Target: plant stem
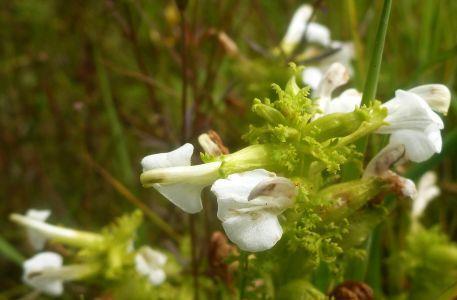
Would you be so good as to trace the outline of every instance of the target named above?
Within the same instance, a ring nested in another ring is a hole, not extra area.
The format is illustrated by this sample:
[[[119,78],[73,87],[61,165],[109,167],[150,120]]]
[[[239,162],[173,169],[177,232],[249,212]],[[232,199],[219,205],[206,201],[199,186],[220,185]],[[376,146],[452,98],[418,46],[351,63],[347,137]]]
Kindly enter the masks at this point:
[[[195,217],[192,213],[189,216],[189,225],[191,241],[191,249],[192,271],[193,280],[194,296],[194,300],[198,300],[199,298],[199,289],[198,272],[198,268],[196,242],[195,221]]]
[[[17,265],[22,266],[22,262],[24,261],[24,257],[17,251],[15,247],[14,247],[7,241],[1,236],[0,237],[0,256],[2,256],[7,259],[17,264]]]
[[[240,251],[239,263],[240,273],[239,292],[239,298],[240,300],[244,299],[245,295],[246,283],[248,267],[248,253],[243,251]]]
[[[384,46],[388,25],[392,3],[392,0],[385,0],[383,6],[382,13],[376,36],[374,47],[364,88],[363,92],[362,101],[362,105],[366,105],[375,99],[381,65],[382,61],[382,57]]]

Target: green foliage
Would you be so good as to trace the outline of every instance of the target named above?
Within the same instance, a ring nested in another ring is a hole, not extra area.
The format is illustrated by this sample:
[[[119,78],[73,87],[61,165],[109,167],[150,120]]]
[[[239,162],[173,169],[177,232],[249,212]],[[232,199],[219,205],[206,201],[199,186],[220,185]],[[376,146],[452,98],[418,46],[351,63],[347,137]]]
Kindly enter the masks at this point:
[[[457,276],[457,245],[449,241],[449,238],[437,228],[427,229],[423,228],[416,224],[419,228],[411,233],[407,238],[407,247],[401,254],[401,258],[399,262],[406,268],[410,286],[410,299],[416,299],[420,300],[431,299],[438,299],[449,288],[455,284]]]
[[[142,222],[143,216],[141,212],[137,210],[130,214],[119,217],[116,221],[101,230],[105,242],[97,244],[93,247],[84,248],[78,253],[79,259],[89,262],[93,262],[101,265],[102,272],[107,279],[119,279],[120,276],[124,276],[126,270],[132,268],[134,255],[133,249],[134,245],[134,239],[138,228]]]

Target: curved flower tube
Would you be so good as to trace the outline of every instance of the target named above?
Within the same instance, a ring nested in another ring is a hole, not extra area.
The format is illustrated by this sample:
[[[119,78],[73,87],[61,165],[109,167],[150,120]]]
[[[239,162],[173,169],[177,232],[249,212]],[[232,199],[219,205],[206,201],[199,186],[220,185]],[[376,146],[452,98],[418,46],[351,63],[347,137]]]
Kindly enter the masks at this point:
[[[363,174],[363,178],[378,177],[385,178],[392,182],[393,189],[400,195],[404,197],[413,198],[415,197],[417,193],[415,184],[412,180],[400,176],[394,172],[390,171],[390,167],[404,158],[405,154],[405,146],[402,144],[390,144],[382,149],[368,164]]]
[[[27,233],[27,237],[30,243],[34,249],[38,251],[43,249],[47,239],[44,235],[37,231],[31,228],[26,229]],[[43,210],[29,209],[26,213],[25,217],[32,219],[45,222],[49,217],[51,215],[51,211],[49,210]]]
[[[241,249],[245,251],[256,252],[262,251],[272,248],[281,237],[283,232],[277,216],[285,210],[293,205],[293,199],[296,195],[297,191],[295,185],[288,179],[282,177],[278,177],[274,174],[263,169],[258,169],[250,171],[229,175],[227,179],[219,179],[212,186],[211,191],[217,196],[218,208],[217,216],[222,222],[223,227],[229,239],[236,244]]]
[[[41,238],[50,239],[78,247],[85,247],[91,245],[95,245],[103,242],[103,236],[95,233],[76,230],[71,229],[59,226],[52,225],[42,221],[26,216],[18,214],[11,214],[10,217],[11,221],[23,226],[37,234],[41,236]]]
[[[158,285],[164,282],[166,278],[166,275],[162,267],[166,264],[167,258],[164,254],[149,247],[143,245],[137,252],[135,256],[135,267],[138,273],[147,277],[149,281],[152,285]]]
[[[209,185],[219,177],[218,172],[221,162],[215,162],[201,165],[191,166],[191,159],[194,149],[193,145],[188,143],[170,152],[155,154],[144,157],[141,163],[143,170],[141,177],[142,184],[146,187],[153,187],[174,204],[183,210],[188,213],[196,213],[202,210],[201,196],[201,192],[204,187]]]

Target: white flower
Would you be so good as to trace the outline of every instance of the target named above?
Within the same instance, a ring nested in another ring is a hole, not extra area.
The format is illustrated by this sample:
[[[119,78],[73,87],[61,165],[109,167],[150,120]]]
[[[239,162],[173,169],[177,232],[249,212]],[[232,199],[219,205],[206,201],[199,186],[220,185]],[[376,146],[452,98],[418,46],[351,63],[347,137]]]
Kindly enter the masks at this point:
[[[440,188],[436,185],[437,177],[435,173],[431,171],[428,171],[421,177],[418,183],[417,188],[417,193],[415,197],[413,197],[412,216],[417,219],[422,215],[425,209],[430,202],[440,194]]]
[[[25,261],[23,264],[23,279],[25,283],[44,293],[54,296],[58,296],[62,294],[63,290],[63,280],[57,277],[45,275],[50,271],[59,270],[62,266],[63,259],[59,254],[51,252],[42,252]]]
[[[158,285],[164,282],[166,275],[163,268],[168,258],[163,254],[149,247],[144,246],[139,249],[135,256],[135,267],[138,273],[142,275],[147,276],[149,281],[153,285]]]
[[[257,169],[251,171],[229,175],[227,179],[220,179],[215,182],[211,189],[217,197],[218,207],[217,217],[222,221],[223,227],[229,239],[236,244],[243,250],[253,252],[263,251],[272,248],[281,237],[283,232],[277,217],[280,214],[287,208],[293,205],[293,199],[297,193],[296,188],[290,180],[282,177],[276,177],[275,174],[262,169]]]
[[[43,249],[47,239],[44,235],[37,231],[31,228],[27,228],[27,236],[30,244],[31,244],[34,249],[38,251]],[[49,210],[43,210],[29,209],[26,213],[26,217],[43,222],[47,220],[51,213],[51,211]]]
[[[141,177],[141,181],[145,187],[153,187],[174,204],[186,212],[191,213],[196,213],[202,210],[201,194],[202,189],[218,178],[218,172],[221,162],[215,162],[201,165],[191,166],[191,159],[194,148],[189,142],[175,150],[167,153],[154,154],[144,157],[141,163],[144,171]]]
[[[388,115],[385,120],[389,124],[378,129],[377,132],[383,134],[391,134],[389,143],[394,145],[401,144],[405,145],[405,158],[415,162],[425,161],[435,153],[441,152],[442,142],[440,130],[444,128],[444,124],[438,115],[434,113],[426,101],[415,93],[399,90],[397,90],[395,98],[383,104],[388,111]]]

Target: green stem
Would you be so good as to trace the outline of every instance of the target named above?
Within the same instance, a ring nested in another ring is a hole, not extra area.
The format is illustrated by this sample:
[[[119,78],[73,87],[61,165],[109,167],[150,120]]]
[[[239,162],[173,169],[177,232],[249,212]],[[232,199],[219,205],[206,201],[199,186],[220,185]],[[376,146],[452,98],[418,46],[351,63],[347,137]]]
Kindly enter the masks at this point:
[[[239,288],[239,299],[241,300],[245,298],[246,283],[247,279],[248,263],[248,253],[243,251],[241,251],[239,258],[240,275]]]
[[[383,6],[382,13],[376,36],[374,47],[365,84],[363,92],[362,101],[362,105],[366,105],[370,102],[375,99],[381,65],[382,61],[382,57],[387,29],[391,10],[392,0],[385,0]]]
[[[2,256],[15,263],[20,266],[21,266],[23,261],[24,261],[24,257],[7,241],[2,237],[0,235],[0,256]]]

